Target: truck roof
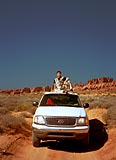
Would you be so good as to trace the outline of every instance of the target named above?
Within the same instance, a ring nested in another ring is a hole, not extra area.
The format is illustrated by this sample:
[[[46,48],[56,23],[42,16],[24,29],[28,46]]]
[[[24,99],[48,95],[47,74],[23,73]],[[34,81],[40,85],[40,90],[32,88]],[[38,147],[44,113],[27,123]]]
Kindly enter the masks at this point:
[[[64,91],[60,92],[62,91],[57,92],[59,91],[55,92],[57,91],[53,91],[51,92],[47,92],[43,93],[46,95],[49,94],[66,94],[75,95],[79,95],[77,93],[73,92],[62,92]]]

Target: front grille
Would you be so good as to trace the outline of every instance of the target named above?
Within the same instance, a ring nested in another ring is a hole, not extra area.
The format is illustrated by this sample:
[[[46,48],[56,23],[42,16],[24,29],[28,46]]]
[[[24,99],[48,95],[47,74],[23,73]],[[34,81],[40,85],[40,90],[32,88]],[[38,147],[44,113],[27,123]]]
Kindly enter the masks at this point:
[[[72,137],[73,135],[73,133],[64,133],[60,132],[62,133],[48,133],[48,136],[68,136]]]
[[[52,117],[47,117],[46,120],[46,124],[48,125],[61,126],[71,126],[75,125],[76,121],[76,118],[66,117],[67,118],[62,117],[59,117],[55,118],[57,117],[53,118],[54,117],[50,118]]]

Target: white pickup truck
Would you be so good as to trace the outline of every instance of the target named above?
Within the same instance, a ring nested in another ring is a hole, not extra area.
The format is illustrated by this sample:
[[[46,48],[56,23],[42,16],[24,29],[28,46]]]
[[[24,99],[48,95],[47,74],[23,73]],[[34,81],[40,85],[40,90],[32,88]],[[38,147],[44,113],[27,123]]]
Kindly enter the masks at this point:
[[[49,92],[45,92],[39,103],[37,102],[33,102],[33,105],[37,107],[36,111],[33,117],[32,130],[32,142],[34,147],[39,147],[41,142],[41,140],[77,140],[82,141],[84,145],[88,145],[89,143],[89,121],[85,109],[89,107],[89,104],[87,103],[83,105],[82,105],[80,100],[78,94],[71,92],[67,93]]]

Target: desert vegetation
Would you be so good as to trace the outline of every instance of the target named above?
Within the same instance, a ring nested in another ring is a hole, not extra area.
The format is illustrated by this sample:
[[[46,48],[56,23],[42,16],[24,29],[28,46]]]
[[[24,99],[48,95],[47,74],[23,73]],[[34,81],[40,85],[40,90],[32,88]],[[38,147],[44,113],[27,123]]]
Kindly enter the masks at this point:
[[[33,115],[36,109],[36,107],[32,106],[32,101],[39,101],[41,97],[44,94],[41,92],[37,94],[34,93],[30,94],[12,95],[0,93],[0,133],[13,133],[11,134],[18,133],[27,133],[25,132],[31,133],[31,124]],[[108,128],[111,128],[116,127],[116,96],[111,94],[104,95],[98,94],[80,94],[80,96],[82,103],[89,103],[90,106],[89,109],[87,109],[88,114],[92,112],[92,113],[96,114],[93,116],[97,118],[100,116],[102,116],[104,123],[107,124]],[[105,109],[105,112],[101,112],[104,111]]]
[[[42,94],[34,94],[28,95],[30,94],[14,95],[0,94],[0,133],[13,133],[11,134],[18,133],[22,133],[31,132],[31,123],[33,115],[36,109],[36,107],[32,106],[32,101],[39,101]]]
[[[116,127],[116,97],[113,93],[113,95],[109,93],[107,95],[95,94],[88,94],[80,95],[80,96],[82,103],[87,103],[85,102],[89,103],[90,106],[88,110],[87,111],[93,110],[93,113],[94,111],[97,115],[97,111],[100,110],[105,110],[105,114],[104,112],[101,112],[103,120],[108,127],[108,128],[112,128]]]

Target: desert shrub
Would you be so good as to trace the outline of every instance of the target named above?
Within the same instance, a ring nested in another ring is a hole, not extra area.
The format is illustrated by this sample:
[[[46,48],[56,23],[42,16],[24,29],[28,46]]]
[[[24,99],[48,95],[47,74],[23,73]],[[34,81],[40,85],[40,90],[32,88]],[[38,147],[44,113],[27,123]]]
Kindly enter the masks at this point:
[[[32,102],[34,101],[38,101],[38,103],[40,99],[43,94],[44,93],[39,93],[41,94],[33,94],[19,95],[21,96],[17,95],[12,95],[8,96],[3,94],[0,94],[0,108],[4,107],[5,108],[6,108],[10,111],[20,112],[21,111],[30,111],[28,112],[33,113],[35,112],[35,108],[32,106]]]
[[[106,100],[107,101],[101,101],[103,100],[99,101],[95,101],[91,103],[89,103],[90,105],[90,109],[98,108],[102,108],[106,109],[110,108],[113,104],[110,102]]]
[[[16,112],[23,111],[27,111],[29,108],[30,107],[26,104],[22,104],[22,105],[17,106],[15,109]]]
[[[96,101],[95,100],[95,98],[93,97],[89,97],[83,96],[85,97],[80,97],[82,102],[83,103],[89,102],[88,103]]]
[[[2,115],[3,113],[3,115],[8,113],[9,112],[8,108],[2,107],[0,107],[0,114]]]
[[[113,106],[109,108],[107,112],[107,114],[106,112],[103,116],[104,121],[105,120],[109,127],[116,127],[116,106]]]
[[[100,108],[108,109],[116,104],[116,98],[113,96],[93,96],[89,95],[91,96],[81,96],[81,99],[82,103],[87,103],[85,102],[89,103],[90,106],[89,109]]]
[[[20,113],[21,116],[25,118],[32,118],[33,116],[30,112],[24,111]]]
[[[109,109],[109,108],[113,106],[114,105],[110,102],[106,102],[108,101],[104,102],[101,102],[101,108]]]
[[[4,104],[3,106],[5,107],[0,107],[0,114],[3,115],[8,113],[9,111],[9,113],[12,112],[22,112],[26,111],[30,113],[30,114],[34,114],[36,109],[37,108],[32,105],[32,101],[28,102],[27,101],[25,102],[14,103],[9,101],[9,103],[7,102],[9,104]]]
[[[93,96],[90,95],[86,96],[80,96],[80,98],[82,102],[82,103],[86,103],[93,104],[96,102],[98,103],[100,98],[96,96]]]
[[[17,129],[22,128],[20,127],[25,126],[25,128],[28,128],[28,125],[24,118],[21,116],[13,116],[8,114],[8,115],[3,116],[1,123],[3,127],[4,125],[4,128]]]
[[[11,104],[6,108],[10,111],[15,111],[16,107],[16,105],[15,104]]]
[[[33,106],[34,107],[29,108],[28,111],[29,112],[32,114],[34,114],[37,108]]]
[[[29,109],[33,107],[31,103],[30,104],[28,103],[23,103],[25,104],[20,104],[16,106],[15,107],[14,111],[17,112],[26,111],[31,110]]]
[[[4,105],[5,104],[1,102],[0,105],[0,107],[3,107]]]

